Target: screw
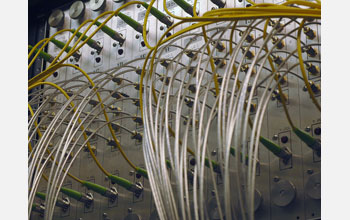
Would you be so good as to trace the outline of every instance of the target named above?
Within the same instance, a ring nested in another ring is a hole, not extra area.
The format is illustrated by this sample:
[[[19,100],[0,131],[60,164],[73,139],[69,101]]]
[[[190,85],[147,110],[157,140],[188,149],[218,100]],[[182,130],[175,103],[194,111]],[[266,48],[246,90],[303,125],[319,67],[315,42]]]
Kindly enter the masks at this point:
[[[307,172],[309,175],[313,174],[314,171],[312,169],[308,169]]]
[[[307,91],[307,87],[305,85],[303,88],[304,93],[305,92]]]
[[[134,171],[132,170],[130,170],[129,173],[130,176],[134,175]]]
[[[164,30],[164,26],[160,26],[160,30],[163,31]]]
[[[113,44],[113,47],[116,47],[117,45],[117,43],[115,41]]]
[[[277,176],[276,176],[273,178],[274,182],[277,182],[281,179]]]
[[[132,208],[128,208],[128,212],[131,213],[132,212]]]
[[[107,217],[108,216],[107,213],[103,213],[103,217]]]
[[[134,36],[136,37],[134,38],[139,39],[140,36],[138,34]]]
[[[216,150],[214,150],[211,152],[212,156],[215,156],[217,154]]]
[[[108,176],[105,176],[105,181],[108,181],[109,180]]]
[[[306,132],[310,132],[311,128],[310,126],[307,126],[305,129]]]
[[[272,138],[273,140],[277,140],[278,139],[278,135],[276,134],[274,134]]]
[[[91,51],[91,55],[94,55],[95,52],[93,51]]]
[[[73,58],[70,58],[70,62],[73,62],[74,61]]]

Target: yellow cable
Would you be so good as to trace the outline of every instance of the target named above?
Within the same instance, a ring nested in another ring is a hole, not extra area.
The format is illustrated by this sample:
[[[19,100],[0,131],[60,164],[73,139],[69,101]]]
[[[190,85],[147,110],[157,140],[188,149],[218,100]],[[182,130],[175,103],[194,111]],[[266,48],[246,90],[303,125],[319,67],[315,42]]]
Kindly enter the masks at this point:
[[[83,181],[68,172],[67,171],[67,175],[78,182],[82,184],[83,182]],[[34,122],[36,129],[37,127],[37,132],[40,138],[42,137],[42,134],[39,129],[38,126],[37,122],[36,121]],[[34,113],[29,103],[28,104],[28,108],[30,112],[32,117],[34,116]],[[29,149],[31,153],[32,149],[30,142],[29,144]],[[48,149],[46,149],[47,153],[49,154],[52,152]],[[54,158],[54,157],[51,155],[50,157],[53,162]],[[58,165],[58,163],[56,160],[56,165]],[[67,170],[63,169],[64,172]]]
[[[55,84],[50,82],[37,82],[39,83],[34,83],[33,85],[28,87],[28,90],[30,90],[35,87],[41,85],[48,85],[53,87],[60,91],[66,98],[68,101],[70,98],[68,95],[62,88]],[[89,141],[87,142],[87,146],[92,157],[95,162],[100,169],[105,175],[110,176],[110,173],[104,169],[97,159],[91,148]],[[82,126],[81,124],[80,129],[83,131],[84,139],[87,140],[87,136],[84,130],[83,124]],[[73,102],[70,102],[71,107],[72,107],[74,112],[76,112],[76,109]],[[78,122],[81,123],[80,117],[79,119],[78,117]]]
[[[321,107],[315,97],[310,85],[308,81],[308,78],[306,73],[302,56],[301,43],[301,38],[300,40],[301,34],[301,32],[305,22],[304,18],[300,24],[297,34],[297,47],[299,63],[300,68],[303,78],[305,84],[309,94],[313,102],[319,111],[321,111]]]
[[[100,94],[97,92],[96,93],[96,97],[97,95],[98,100],[101,104],[101,108],[103,109],[104,116],[108,126],[110,132],[113,138],[117,145],[117,147],[121,153],[123,157],[128,163],[130,166],[136,170],[137,168],[129,159],[126,155],[120,144],[120,143],[117,138],[111,124],[103,103]],[[79,67],[75,66],[77,65],[69,64],[64,64],[61,66],[65,66],[74,68],[80,71],[87,79],[92,86],[93,87],[95,87],[95,85],[94,83],[85,71],[84,71]],[[97,91],[97,90],[98,89],[94,88],[94,91]]]

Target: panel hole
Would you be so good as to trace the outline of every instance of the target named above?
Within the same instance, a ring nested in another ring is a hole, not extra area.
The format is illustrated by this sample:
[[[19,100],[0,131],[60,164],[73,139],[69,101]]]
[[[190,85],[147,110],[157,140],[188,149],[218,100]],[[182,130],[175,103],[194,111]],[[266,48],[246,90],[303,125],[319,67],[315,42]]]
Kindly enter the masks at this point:
[[[124,51],[122,50],[124,49],[119,49],[118,52],[119,55],[122,55]]]
[[[146,46],[144,42],[145,41],[141,41],[141,46],[144,47]]]
[[[54,72],[53,74],[53,78],[54,76],[55,78],[58,76],[58,72]]]
[[[100,57],[96,57],[95,60],[98,64],[99,63],[101,62],[101,58]]]

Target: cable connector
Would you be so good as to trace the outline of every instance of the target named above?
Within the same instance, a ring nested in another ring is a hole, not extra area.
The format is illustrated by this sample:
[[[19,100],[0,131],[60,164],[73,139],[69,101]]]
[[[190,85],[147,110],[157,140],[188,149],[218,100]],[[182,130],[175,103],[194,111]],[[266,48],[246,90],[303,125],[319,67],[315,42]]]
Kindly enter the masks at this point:
[[[116,197],[117,199],[118,194],[117,190],[113,187],[110,189],[107,188],[102,186],[95,183],[94,183],[87,181],[83,181],[83,185],[88,188],[88,189],[100,194],[101,195],[108,198],[112,201],[115,201]]]
[[[271,54],[274,64],[275,62],[277,65],[281,65],[282,64],[284,60],[281,56],[277,55]]]
[[[190,58],[193,60],[196,60],[197,58],[197,52],[196,52],[192,50],[189,50],[185,51],[185,54]]]
[[[193,12],[193,8],[190,4],[183,0],[174,0],[175,3],[185,11],[185,12],[193,17],[194,16]],[[197,8],[196,12],[198,16],[199,13],[199,10]]]
[[[216,5],[220,8],[224,8],[226,4],[226,1],[216,0],[210,0],[212,3]]]
[[[247,48],[246,47],[242,47],[243,54],[244,53],[246,53],[245,56],[247,59],[251,59],[254,58],[255,54],[254,51],[247,50]]]
[[[51,63],[53,62],[55,58],[51,55],[43,51],[40,51],[39,56],[47,62]],[[32,50],[33,46],[29,45],[28,46],[28,50]],[[34,51],[36,54],[38,51],[37,47]]]
[[[168,68],[170,64],[170,62],[164,59],[160,60],[160,63],[163,67]]]
[[[163,75],[159,77],[159,80],[165,83],[166,86],[168,86],[170,82],[170,77],[165,77],[167,76]]]
[[[276,32],[281,32],[283,29],[280,22],[275,20],[270,20],[268,24],[270,26],[276,29],[278,31]]]
[[[127,180],[118,176],[112,175],[108,176],[108,177],[111,181],[113,184],[117,184],[126,189],[129,191],[133,192],[134,194],[137,198],[141,195],[143,191],[143,187],[141,183],[138,182],[134,184]]]
[[[58,40],[54,38],[53,37],[50,41],[58,47],[58,48],[63,49],[65,45],[65,43]],[[82,54],[78,51],[74,52],[72,56],[74,57],[77,62],[80,59],[81,55]],[[72,49],[72,47],[68,46],[67,46],[65,50],[66,53],[69,53]]]
[[[305,63],[306,67],[306,68],[312,75],[316,75],[320,73],[320,71],[319,67],[314,65],[311,63]]]
[[[321,143],[319,139],[316,139],[311,136],[305,132],[297,128],[293,128],[294,133],[309,147],[314,150],[320,155],[321,151]]]
[[[98,54],[100,54],[103,48],[100,44],[100,43],[92,39],[89,39],[87,42],[88,46],[89,46],[97,51]],[[88,38],[85,34],[84,36],[81,32],[77,32],[76,35],[76,37],[80,38],[83,35],[82,40],[83,41],[84,41]],[[73,33],[77,30],[73,29],[72,28],[71,33],[75,34]]]
[[[151,7],[150,13],[157,18],[157,19],[168,27],[170,27],[174,22],[171,18],[160,11],[156,8],[155,7]],[[146,9],[148,9],[149,5],[150,4],[148,4],[144,2],[143,1],[142,6]]]
[[[122,46],[123,45],[125,41],[125,37],[121,34],[115,31],[106,25],[103,25],[101,28],[102,31],[108,35],[114,40],[118,42],[119,42],[120,46]],[[103,24],[97,21],[94,24],[98,26],[100,26]]]
[[[272,39],[272,43],[277,46],[276,47],[276,48],[281,49],[285,46],[285,42],[286,41],[282,40],[279,42],[277,41],[279,41],[278,37],[273,36],[271,39]]]
[[[116,85],[120,85],[123,81],[123,79],[119,77],[113,77],[112,80],[114,82],[118,84]]]
[[[276,144],[270,140],[267,139],[261,136],[260,135],[259,141],[260,139],[260,143],[261,143],[271,152],[278,157],[282,159],[284,163],[287,163],[290,158],[292,157],[292,153],[291,152],[288,148],[284,147],[284,148]]]
[[[311,27],[305,26],[303,28],[303,32],[307,37],[308,39],[313,40],[316,36],[315,31],[310,28]]]
[[[135,131],[133,131],[133,136],[132,134],[131,139],[134,139],[139,141],[140,143],[142,140],[142,133]]]
[[[226,65],[226,60],[225,59],[215,58],[214,59],[214,63],[217,67],[218,65],[218,68],[224,68]]]
[[[243,64],[245,65],[241,66],[241,71],[245,72],[246,73],[247,73],[249,69],[249,65],[247,64]],[[255,75],[256,73],[255,69],[253,67],[251,74],[251,75]]]
[[[316,94],[319,93],[321,90],[320,85],[319,84],[315,84],[314,82],[310,80],[309,83],[310,86],[312,91],[314,91],[312,92]]]
[[[254,35],[252,34],[248,34],[245,39],[248,43],[251,43],[254,39]],[[241,36],[242,37],[244,32],[242,30],[240,33],[239,31],[239,36]]]
[[[141,117],[136,116],[132,118],[134,122],[138,123],[141,127],[143,125],[143,121]]]
[[[281,97],[281,95],[278,90],[274,90],[273,93],[273,98],[277,99],[278,101],[282,102]],[[288,100],[288,99],[287,95],[282,92],[282,96],[283,96],[285,102],[289,101]]]
[[[226,48],[224,44],[220,41],[218,40],[214,40],[216,41],[212,41],[211,43],[214,47],[215,45],[215,47],[219,52],[223,52]]]
[[[45,208],[44,204],[41,204],[33,203],[32,207],[32,211],[39,213],[40,215],[44,215],[45,209]]]
[[[143,34],[143,25],[142,25],[130,17],[120,12],[116,15],[118,16],[126,23],[130,26],[135,30],[140,33]]]
[[[318,53],[317,49],[312,47],[313,46],[308,46],[304,48],[303,47],[303,52],[306,52],[310,57],[314,57],[318,55]]]

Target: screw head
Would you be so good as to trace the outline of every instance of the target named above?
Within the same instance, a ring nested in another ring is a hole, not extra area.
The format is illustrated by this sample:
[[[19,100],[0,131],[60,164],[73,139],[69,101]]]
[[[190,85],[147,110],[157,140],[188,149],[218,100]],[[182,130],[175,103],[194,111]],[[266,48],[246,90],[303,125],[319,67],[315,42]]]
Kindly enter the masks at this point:
[[[140,36],[138,34],[134,36],[136,37],[134,38],[139,39]]]
[[[160,30],[163,31],[164,30],[164,26],[160,26]]]
[[[134,171],[132,170],[130,170],[129,173],[130,176],[134,175]]]
[[[312,169],[308,169],[307,172],[309,175],[313,174],[314,171]]]
[[[117,43],[115,41],[113,44],[113,47],[116,47],[117,45]]]
[[[91,51],[91,55],[94,55],[95,52],[93,51]]]
[[[128,212],[131,213],[132,212],[132,208],[128,208]]]
[[[217,154],[216,150],[214,150],[211,152],[212,156],[215,156]]]
[[[70,58],[70,62],[73,62],[75,60],[72,58]]]
[[[276,134],[274,134],[272,138],[273,140],[277,140],[278,139],[278,135]]]
[[[273,178],[274,182],[277,182],[281,179],[277,176],[276,176]]]
[[[311,128],[310,126],[307,126],[305,129],[306,132],[310,132]]]

